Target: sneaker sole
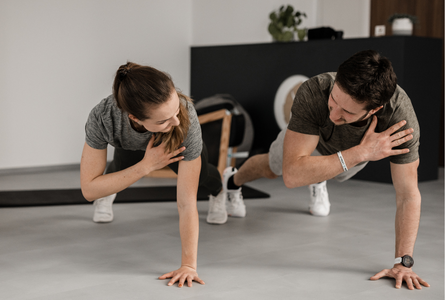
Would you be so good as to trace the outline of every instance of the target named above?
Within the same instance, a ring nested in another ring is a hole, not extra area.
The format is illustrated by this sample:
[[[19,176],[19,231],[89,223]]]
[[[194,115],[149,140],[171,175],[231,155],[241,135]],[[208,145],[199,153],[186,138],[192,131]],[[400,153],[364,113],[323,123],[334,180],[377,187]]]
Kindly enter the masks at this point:
[[[229,217],[242,218],[243,218],[247,215],[246,214],[242,215],[228,214]]]
[[[325,217],[329,215],[329,211],[327,214],[315,213],[314,212],[310,210],[310,212],[313,216],[320,217]]]
[[[223,221],[218,221],[220,222],[214,221],[212,222],[208,220],[205,221],[209,224],[220,225],[227,223],[225,222],[227,222],[227,218]]]
[[[246,212],[244,209],[244,213],[234,213],[228,212],[228,216],[231,217],[242,218],[246,216]]]
[[[96,219],[93,218],[93,221],[96,223],[109,223],[113,221],[114,217],[113,215],[111,218],[111,219],[100,218]]]

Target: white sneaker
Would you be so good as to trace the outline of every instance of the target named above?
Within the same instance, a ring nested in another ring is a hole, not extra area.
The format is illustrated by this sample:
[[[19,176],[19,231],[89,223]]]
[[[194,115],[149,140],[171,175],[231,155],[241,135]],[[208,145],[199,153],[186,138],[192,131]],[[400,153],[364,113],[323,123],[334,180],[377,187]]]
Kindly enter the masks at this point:
[[[330,209],[330,204],[327,190],[326,185],[326,181],[317,184],[313,184],[309,185],[311,201],[309,208],[310,213],[315,216],[325,216],[329,215]]]
[[[93,221],[97,223],[104,223],[113,221],[113,217],[114,217],[112,209],[112,204],[116,197],[116,193],[102,198],[100,198],[94,201],[95,210],[94,212]]]
[[[241,191],[241,187],[235,190],[228,190],[227,185],[228,179],[239,171],[235,168],[229,167],[224,170],[223,175],[223,191],[227,196],[227,203],[226,201],[228,215],[232,217],[239,217],[241,218],[246,216],[246,209]]]
[[[226,199],[226,195],[222,190],[216,197],[212,195],[209,196],[209,207],[207,219],[207,222],[211,224],[223,224],[227,222],[227,211],[225,205]]]

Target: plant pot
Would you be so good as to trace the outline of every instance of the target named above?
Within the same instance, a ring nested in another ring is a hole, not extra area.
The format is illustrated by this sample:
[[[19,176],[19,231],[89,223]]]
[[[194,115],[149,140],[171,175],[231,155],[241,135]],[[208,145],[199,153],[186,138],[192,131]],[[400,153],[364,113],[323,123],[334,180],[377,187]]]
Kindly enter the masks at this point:
[[[393,35],[412,35],[413,29],[413,24],[409,18],[398,18],[400,19],[395,19],[392,24],[392,29]]]
[[[274,40],[278,42],[293,42],[295,39],[294,33],[292,30],[284,29],[278,36],[274,36]]]
[[[304,29],[297,29],[297,34],[299,42],[300,41],[304,41],[304,40],[306,36],[307,32],[306,28],[302,28]]]

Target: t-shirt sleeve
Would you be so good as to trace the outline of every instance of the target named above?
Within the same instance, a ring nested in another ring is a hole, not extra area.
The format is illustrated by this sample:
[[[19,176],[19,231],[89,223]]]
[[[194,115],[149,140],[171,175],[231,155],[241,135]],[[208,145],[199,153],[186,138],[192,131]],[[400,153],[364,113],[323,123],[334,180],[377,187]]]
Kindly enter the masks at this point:
[[[184,161],[191,161],[197,158],[201,155],[203,145],[202,138],[201,129],[197,114],[195,109],[192,103],[187,101],[186,104],[190,121],[190,126],[188,131],[187,136],[183,144],[187,148],[181,153],[184,157]]]
[[[106,149],[108,144],[106,136],[107,136],[106,130],[101,118],[100,114],[98,112],[98,106],[96,106],[90,113],[85,126],[85,139],[87,144],[91,147],[95,149]]]
[[[288,125],[288,129],[300,133],[312,135],[319,135],[319,128],[324,125],[319,122],[325,119],[322,115],[326,108],[323,106],[326,106],[322,99],[324,99],[322,90],[318,86],[318,82],[315,78],[311,78],[303,83],[298,90],[295,97],[291,110],[291,118]]]
[[[410,151],[404,154],[391,156],[390,161],[397,164],[405,164],[410,163],[416,161],[419,157],[420,135],[420,128],[416,114],[410,100],[407,95],[402,95],[404,98],[401,105],[395,109],[394,113],[389,124],[388,123],[388,128],[393,125],[403,120],[406,120],[406,125],[396,132],[408,129],[409,128],[413,128],[414,130],[412,139],[398,146],[392,149],[404,149],[408,148]]]

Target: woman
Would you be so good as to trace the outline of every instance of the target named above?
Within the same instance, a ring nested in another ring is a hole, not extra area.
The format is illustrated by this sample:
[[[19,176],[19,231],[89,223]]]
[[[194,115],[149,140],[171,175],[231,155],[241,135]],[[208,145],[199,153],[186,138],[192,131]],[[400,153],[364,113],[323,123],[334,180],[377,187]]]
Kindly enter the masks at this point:
[[[199,122],[190,98],[177,91],[170,77],[166,74],[153,68],[132,63],[128,63],[119,67],[114,80],[112,95],[104,99],[91,111],[86,124],[86,138],[81,161],[81,186],[84,197],[89,201],[95,201],[95,213],[93,218],[94,222],[109,222],[113,220],[112,204],[118,192],[126,188],[153,171],[168,166],[178,174],[177,185],[177,201],[182,249],[182,260],[180,269],[161,275],[160,279],[172,278],[167,285],[171,285],[177,282],[181,288],[186,281],[190,287],[193,280],[203,284],[196,271],[199,222],[196,203],[198,185],[204,186],[211,192],[209,203],[209,214],[207,218],[208,223],[223,224],[228,219],[225,205],[226,197],[222,190],[221,176],[215,167],[207,163],[207,150],[202,141]],[[107,144],[115,146],[114,159],[106,169]]]

